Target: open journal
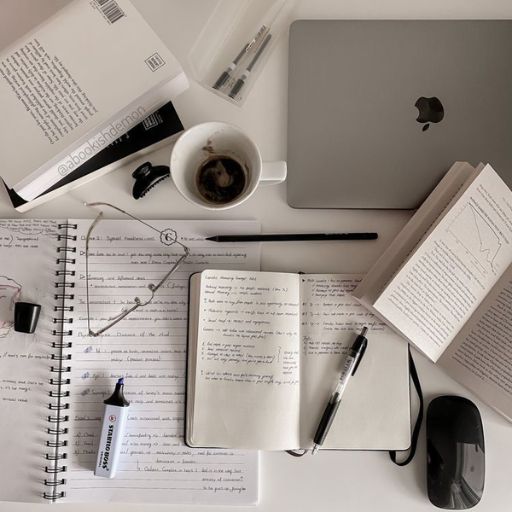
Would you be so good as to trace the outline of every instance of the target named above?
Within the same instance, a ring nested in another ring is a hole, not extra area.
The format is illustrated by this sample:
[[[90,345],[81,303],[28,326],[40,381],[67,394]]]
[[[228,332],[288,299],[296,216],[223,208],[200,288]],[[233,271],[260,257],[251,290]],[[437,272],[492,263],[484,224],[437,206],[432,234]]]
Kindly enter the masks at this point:
[[[433,361],[437,362],[455,378],[512,421],[512,193],[489,164],[475,169],[466,163],[456,163],[381,257],[355,291],[354,296],[412,343]]]
[[[407,449],[410,444],[409,380],[407,344],[354,300],[350,294],[362,277],[353,275],[305,275],[269,272],[206,270],[191,277],[190,291],[186,431],[186,441],[190,446],[279,450],[313,447],[313,437],[326,404],[336,384],[349,349],[362,326],[368,326],[368,346],[363,360],[344,394],[340,409],[322,448],[335,449]]]
[[[260,226],[256,222],[150,221],[158,229],[172,228],[190,249],[190,256],[156,293],[152,303],[133,312],[101,336],[88,337],[87,316],[95,328],[116,315],[136,297],[148,298],[148,283],[155,283],[168,271],[178,252],[175,246],[163,246],[155,232],[135,220],[101,220],[96,226],[89,246],[89,316],[87,310],[87,290],[85,276],[85,241],[92,220],[0,220],[0,428],[2,457],[0,461],[0,500],[34,502],[82,502],[205,503],[221,505],[254,504],[258,498],[258,452],[194,450],[183,443],[188,285],[189,274],[206,268],[258,269],[259,249],[253,244],[242,247],[228,247],[203,240],[205,236],[220,233],[257,232]],[[131,403],[116,479],[93,476],[104,408],[103,400],[110,395],[118,377],[125,377],[125,394]],[[12,326],[12,305],[17,300],[39,303],[43,307],[36,332],[32,335],[15,332]]]

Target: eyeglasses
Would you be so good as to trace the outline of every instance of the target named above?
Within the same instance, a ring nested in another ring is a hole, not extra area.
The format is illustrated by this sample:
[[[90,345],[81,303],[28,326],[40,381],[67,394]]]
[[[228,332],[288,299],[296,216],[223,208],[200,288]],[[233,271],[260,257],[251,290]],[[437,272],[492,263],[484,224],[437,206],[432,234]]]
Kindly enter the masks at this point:
[[[115,206],[108,203],[95,202],[93,203],[85,203],[86,206],[93,207],[107,207],[115,210],[146,226],[160,235],[159,240],[162,245],[167,246],[178,245],[183,249],[183,253],[171,267],[158,283],[150,283],[147,287],[151,293],[149,297],[144,300],[138,297],[134,297],[132,304],[122,309],[119,314],[109,319],[107,324],[98,330],[92,330],[91,325],[90,301],[89,278],[89,252],[92,234],[99,224],[103,217],[103,211],[100,211],[96,218],[92,222],[87,232],[85,244],[85,266],[87,325],[89,335],[95,337],[101,335],[137,309],[146,306],[152,302],[158,290],[165,282],[181,265],[190,253],[189,248],[179,241],[177,232],[170,228],[160,230],[146,222]]]

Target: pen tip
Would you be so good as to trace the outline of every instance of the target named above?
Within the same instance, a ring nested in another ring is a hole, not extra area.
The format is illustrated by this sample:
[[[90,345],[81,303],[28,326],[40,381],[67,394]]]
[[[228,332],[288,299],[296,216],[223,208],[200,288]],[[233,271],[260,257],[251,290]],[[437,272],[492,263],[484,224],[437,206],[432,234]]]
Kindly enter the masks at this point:
[[[367,332],[368,328],[367,330],[367,327],[363,327],[360,335],[363,336],[365,336]]]

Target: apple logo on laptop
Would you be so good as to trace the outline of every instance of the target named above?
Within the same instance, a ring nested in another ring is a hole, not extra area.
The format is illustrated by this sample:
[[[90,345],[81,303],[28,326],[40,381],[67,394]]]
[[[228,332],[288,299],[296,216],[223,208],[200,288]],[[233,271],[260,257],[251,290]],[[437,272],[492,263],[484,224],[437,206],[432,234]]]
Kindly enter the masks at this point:
[[[436,97],[424,97],[422,96],[417,99],[415,106],[418,110],[417,122],[424,124],[422,131],[426,131],[430,127],[430,123],[439,123],[444,117],[444,109],[440,100]]]

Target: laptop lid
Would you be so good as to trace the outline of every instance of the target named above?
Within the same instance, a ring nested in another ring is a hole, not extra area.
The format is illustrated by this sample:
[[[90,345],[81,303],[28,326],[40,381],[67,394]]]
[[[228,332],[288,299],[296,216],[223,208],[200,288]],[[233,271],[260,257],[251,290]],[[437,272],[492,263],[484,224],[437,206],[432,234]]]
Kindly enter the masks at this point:
[[[476,165],[480,162],[490,163],[508,184],[512,187],[512,141],[510,135],[512,121],[512,21],[404,21],[298,20],[290,28],[288,131],[288,203],[296,208],[417,208],[455,161],[461,160]]]

